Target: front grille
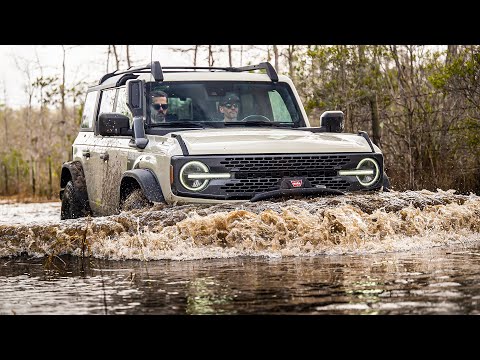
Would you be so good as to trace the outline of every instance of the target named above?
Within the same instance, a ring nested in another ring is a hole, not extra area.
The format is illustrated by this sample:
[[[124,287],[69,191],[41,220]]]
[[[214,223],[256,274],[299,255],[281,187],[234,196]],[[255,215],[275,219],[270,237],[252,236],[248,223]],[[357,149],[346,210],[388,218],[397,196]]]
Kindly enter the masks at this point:
[[[235,173],[235,180],[224,184],[226,185],[219,187],[227,193],[240,193],[253,196],[255,193],[275,190],[279,188],[281,182],[284,177],[304,177],[308,179],[312,186],[324,186],[328,188],[344,191],[348,189],[349,185],[347,181],[336,178],[336,171],[330,171],[287,170],[283,171],[239,172]]]
[[[257,193],[275,190],[279,188],[281,182],[284,177],[304,177],[308,179],[313,186],[323,186],[333,189],[343,191],[347,190],[349,186],[348,182],[340,179],[336,179],[337,171],[350,162],[350,158],[345,155],[308,155],[304,156],[267,156],[229,157],[219,163],[231,171],[235,173],[235,180],[226,183],[219,188],[229,194],[236,193],[241,194],[247,197],[252,197]]]
[[[229,157],[219,163],[228,169],[242,171],[274,171],[283,170],[296,171],[318,169],[340,169],[350,161],[349,157],[345,155],[310,155],[306,156],[267,156]]]
[[[172,188],[173,193],[181,196],[200,197],[220,199],[249,199],[257,194],[270,191],[278,190],[284,178],[303,178],[308,180],[312,187],[325,188],[342,191],[365,190],[354,177],[348,177],[338,176],[338,170],[345,169],[354,169],[360,160],[367,156],[376,158],[381,167],[383,163],[382,154],[348,153],[342,154],[296,154],[230,156],[224,157],[217,155],[203,156],[176,157],[171,161],[174,165],[174,179],[178,179],[179,172],[183,164],[195,160],[205,163],[213,173],[222,173],[227,172],[231,174],[231,178],[214,180],[203,190],[197,193],[186,190],[177,180]]]

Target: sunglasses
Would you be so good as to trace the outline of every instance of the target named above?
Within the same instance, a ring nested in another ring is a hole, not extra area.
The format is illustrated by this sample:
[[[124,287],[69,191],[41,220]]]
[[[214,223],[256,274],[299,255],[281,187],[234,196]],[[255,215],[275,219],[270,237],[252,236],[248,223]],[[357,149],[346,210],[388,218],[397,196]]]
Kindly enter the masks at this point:
[[[159,111],[161,107],[163,110],[167,110],[168,108],[168,104],[153,104],[152,106],[155,110]]]
[[[232,108],[237,108],[237,109],[239,108],[239,104],[237,103],[232,103],[234,104],[228,103],[221,105],[229,109]]]

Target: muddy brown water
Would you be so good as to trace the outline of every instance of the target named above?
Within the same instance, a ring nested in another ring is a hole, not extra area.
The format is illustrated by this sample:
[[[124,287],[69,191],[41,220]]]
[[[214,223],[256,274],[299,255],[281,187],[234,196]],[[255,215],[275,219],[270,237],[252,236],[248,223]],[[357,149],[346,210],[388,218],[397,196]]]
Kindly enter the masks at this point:
[[[125,212],[115,216],[59,221],[59,203],[29,204],[0,203],[0,314],[479,314],[480,307],[480,197],[439,190],[348,195],[344,196],[203,206],[193,205],[157,206],[152,209]]]

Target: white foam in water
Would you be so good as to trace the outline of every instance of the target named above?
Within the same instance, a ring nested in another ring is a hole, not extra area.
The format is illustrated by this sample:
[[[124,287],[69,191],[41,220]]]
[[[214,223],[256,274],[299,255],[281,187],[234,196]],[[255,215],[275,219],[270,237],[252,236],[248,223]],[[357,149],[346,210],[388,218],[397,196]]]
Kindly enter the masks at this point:
[[[56,221],[60,220],[60,212],[61,204],[60,202],[38,203],[13,203],[4,201],[0,201],[0,225],[24,224],[31,223],[39,223],[49,221]]]
[[[178,206],[163,206],[123,213],[119,215],[99,218],[89,218],[63,221],[49,220],[43,223],[0,224],[0,256],[14,256],[25,253],[31,256],[45,256],[66,254],[93,256],[99,258],[116,260],[133,259],[145,261],[165,259],[184,260],[246,256],[262,256],[269,257],[361,254],[423,250],[436,247],[463,246],[473,246],[480,242],[480,197],[473,195],[455,195],[453,190],[432,192],[419,191],[361,194],[310,199],[295,199],[279,202],[264,202],[209,206],[188,205]],[[45,204],[38,204],[40,209]]]

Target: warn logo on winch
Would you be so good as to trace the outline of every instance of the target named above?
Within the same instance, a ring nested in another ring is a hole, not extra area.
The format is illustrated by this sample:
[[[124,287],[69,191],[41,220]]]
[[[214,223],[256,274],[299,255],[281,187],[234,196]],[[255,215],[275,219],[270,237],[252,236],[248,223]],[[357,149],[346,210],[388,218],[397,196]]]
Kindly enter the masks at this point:
[[[290,180],[290,182],[292,186],[298,188],[296,187],[301,187],[303,182],[302,180]]]

